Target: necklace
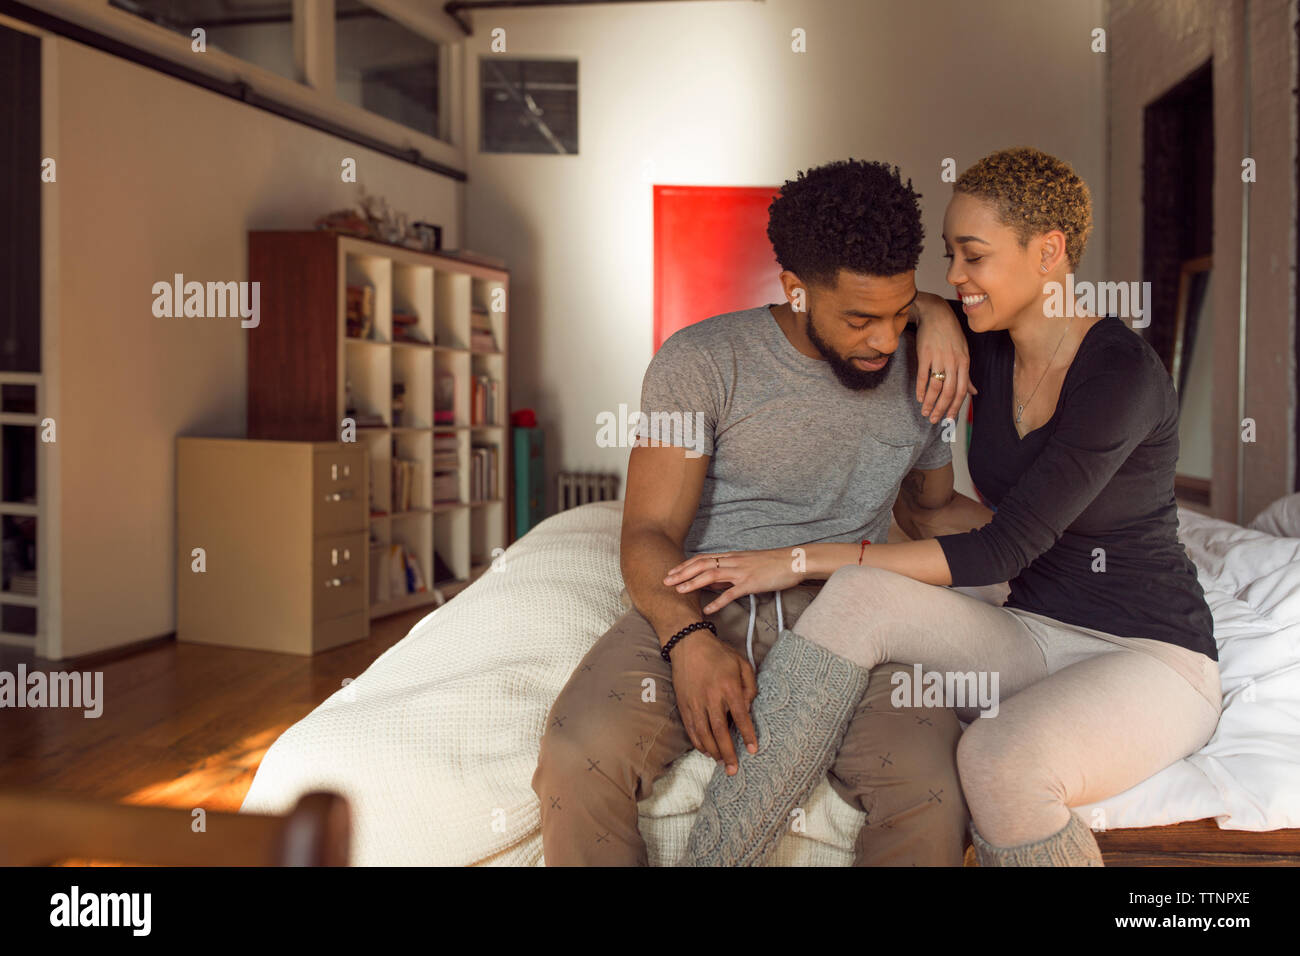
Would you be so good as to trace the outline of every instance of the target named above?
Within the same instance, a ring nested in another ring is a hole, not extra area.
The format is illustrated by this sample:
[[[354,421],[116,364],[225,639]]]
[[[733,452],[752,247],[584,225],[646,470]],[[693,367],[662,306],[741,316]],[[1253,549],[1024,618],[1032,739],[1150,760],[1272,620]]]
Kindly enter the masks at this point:
[[[1028,399],[1022,402],[1017,401],[1016,408],[1015,423],[1020,424],[1025,406],[1031,402],[1046,376],[1069,330],[1073,320],[1073,315],[1068,322],[1057,345],[1052,354],[1042,375],[1035,386]],[[1013,358],[1013,400],[1014,398],[1014,378],[1017,358]]]

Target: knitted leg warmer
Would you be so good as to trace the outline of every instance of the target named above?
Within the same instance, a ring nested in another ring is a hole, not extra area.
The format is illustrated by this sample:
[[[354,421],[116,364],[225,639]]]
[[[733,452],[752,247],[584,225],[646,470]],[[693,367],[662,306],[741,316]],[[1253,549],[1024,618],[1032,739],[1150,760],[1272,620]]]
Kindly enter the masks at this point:
[[[1078,814],[1071,812],[1070,820],[1063,829],[1037,842],[1006,848],[992,846],[983,839],[972,824],[970,829],[978,864],[983,867],[1034,866],[1078,866],[1099,867],[1104,866],[1100,850],[1091,830]]]
[[[758,740],[758,752],[751,755],[737,736],[738,772],[731,777],[719,766],[708,784],[703,804],[695,821],[680,866],[757,866],[785,832],[791,811],[823,778],[833,761],[868,681],[869,672],[784,628],[757,674],[757,694],[751,709]]]

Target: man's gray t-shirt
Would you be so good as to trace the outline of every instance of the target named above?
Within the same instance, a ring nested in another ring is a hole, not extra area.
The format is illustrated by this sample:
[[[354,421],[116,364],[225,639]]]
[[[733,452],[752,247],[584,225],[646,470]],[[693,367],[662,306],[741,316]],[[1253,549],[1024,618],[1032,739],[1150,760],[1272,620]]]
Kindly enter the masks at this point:
[[[640,427],[650,442],[686,446],[689,454],[711,455],[697,512],[683,546],[686,554],[785,547],[818,542],[885,541],[900,483],[910,470],[939,468],[951,461],[951,444],[942,440],[942,428],[925,419],[915,398],[910,335],[902,335],[884,381],[877,388],[857,391],[842,386],[826,361],[802,354],[787,338],[767,305],[708,318],[675,332],[654,355],[643,380]]]

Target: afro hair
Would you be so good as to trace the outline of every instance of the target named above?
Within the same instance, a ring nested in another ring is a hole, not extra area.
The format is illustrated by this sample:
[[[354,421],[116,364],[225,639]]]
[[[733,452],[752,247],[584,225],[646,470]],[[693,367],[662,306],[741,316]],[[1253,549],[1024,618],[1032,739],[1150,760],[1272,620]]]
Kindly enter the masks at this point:
[[[916,269],[924,236],[918,200],[910,179],[904,185],[897,167],[849,158],[800,172],[795,180],[786,181],[769,207],[768,235],[781,268],[794,273],[806,284],[833,288],[841,268],[860,275],[890,276]]]

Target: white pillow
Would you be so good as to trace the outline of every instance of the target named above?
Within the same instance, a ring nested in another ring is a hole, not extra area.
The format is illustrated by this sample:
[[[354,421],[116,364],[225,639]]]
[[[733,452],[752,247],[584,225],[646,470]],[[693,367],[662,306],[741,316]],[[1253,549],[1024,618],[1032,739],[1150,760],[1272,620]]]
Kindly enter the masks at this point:
[[[1257,515],[1248,527],[1254,530],[1278,537],[1293,537],[1300,538],[1300,493],[1295,493],[1278,499]]]

